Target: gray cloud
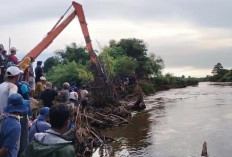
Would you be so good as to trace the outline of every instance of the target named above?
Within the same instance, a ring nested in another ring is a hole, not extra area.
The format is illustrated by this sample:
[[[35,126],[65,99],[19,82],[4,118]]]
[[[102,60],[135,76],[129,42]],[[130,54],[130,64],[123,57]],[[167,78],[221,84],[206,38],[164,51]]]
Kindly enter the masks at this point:
[[[179,19],[195,23],[195,24],[200,25],[207,27],[220,27],[231,28],[232,24],[230,11],[232,10],[232,1],[228,0],[220,0],[222,1],[214,0],[171,0],[167,1],[159,0],[145,0],[147,1],[139,0],[135,1],[131,0],[120,0],[116,1],[110,0],[83,0],[83,4],[86,15],[88,15],[88,18],[97,20],[98,19],[104,20],[109,19],[126,19],[136,23],[150,20],[154,21],[173,20]],[[18,1],[9,0],[5,1],[2,1],[0,7],[1,12],[6,14],[0,14],[1,24],[8,24],[32,21],[44,19],[55,18],[59,18],[63,13],[71,4],[71,0],[46,0],[34,1],[24,0]]]
[[[231,66],[232,54],[231,56],[232,51],[232,47],[216,49],[200,50],[195,50],[191,48],[193,47],[186,47],[183,49],[184,48],[180,46],[172,47],[167,46],[165,47],[157,47],[157,52],[156,54],[160,56],[164,59],[165,63],[166,66],[171,67],[176,67],[191,66],[197,68],[211,68],[216,64],[219,62],[226,68],[232,68]]]

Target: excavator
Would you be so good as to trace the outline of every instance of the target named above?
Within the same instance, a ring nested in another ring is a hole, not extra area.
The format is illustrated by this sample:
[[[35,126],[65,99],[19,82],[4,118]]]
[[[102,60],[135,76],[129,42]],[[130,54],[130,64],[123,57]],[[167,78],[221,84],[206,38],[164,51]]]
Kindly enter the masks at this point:
[[[100,63],[96,54],[93,49],[85,17],[83,9],[81,5],[73,1],[72,4],[65,13],[61,17],[52,29],[48,32],[46,37],[43,38],[41,42],[37,45],[28,53],[27,53],[23,59],[27,57],[33,57],[36,59],[53,41],[69,24],[76,16],[78,17],[79,21],[86,44],[86,46],[88,53],[89,53],[91,62],[93,63],[97,74],[98,75],[94,76],[94,80],[93,84],[91,88],[92,98],[93,96],[94,104],[97,106],[105,106],[105,105],[114,103],[118,104],[118,102],[115,96],[115,93],[112,86],[108,82],[104,71]],[[74,7],[74,11],[65,19],[63,21],[63,19],[65,15],[72,6]]]

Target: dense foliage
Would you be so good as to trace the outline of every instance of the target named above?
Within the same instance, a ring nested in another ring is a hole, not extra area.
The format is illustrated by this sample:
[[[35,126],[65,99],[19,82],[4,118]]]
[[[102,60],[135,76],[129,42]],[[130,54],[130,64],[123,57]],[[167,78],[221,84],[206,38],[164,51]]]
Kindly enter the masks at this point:
[[[162,58],[158,56],[151,52],[148,52],[147,45],[143,40],[132,38],[127,39],[121,39],[120,41],[110,40],[109,42],[109,46],[105,46],[98,57],[104,71],[106,71],[108,78],[113,81],[115,77],[120,77],[125,78],[129,76],[135,72],[137,77],[140,81],[140,85],[142,86],[145,93],[153,93],[157,90],[164,88],[183,87],[190,85],[194,85],[198,83],[192,78],[181,78],[175,77],[170,74],[162,75],[162,71],[164,67],[164,63]],[[51,57],[46,60],[44,64],[44,71],[47,76],[49,81],[52,81],[55,85],[60,86],[64,82],[75,82],[78,84],[85,83],[89,83],[93,80],[93,76],[96,74],[96,70],[93,70],[93,66],[90,61],[90,57],[85,48],[74,43],[70,45],[66,46],[66,50],[58,50],[55,57]]]
[[[74,82],[79,85],[82,83],[87,84],[93,81],[93,75],[90,69],[91,65],[91,63],[89,59],[89,54],[85,52],[85,48],[83,47],[79,47],[74,43],[70,44],[72,45],[66,46],[66,50],[59,50],[55,52],[56,56],[48,58],[44,63],[44,67],[43,69],[49,81],[53,82],[53,84],[59,87],[65,82]]]
[[[100,57],[103,61],[107,71],[110,75],[114,74],[114,76],[123,76],[128,75],[132,72],[135,71],[138,77],[142,79],[144,78],[148,78],[152,76],[160,75],[163,68],[164,68],[164,64],[162,58],[161,58],[153,53],[148,53],[147,46],[144,42],[145,41],[133,38],[131,39],[122,39],[118,42],[117,43],[114,39],[110,41],[109,46],[104,48],[102,53],[101,53]]]

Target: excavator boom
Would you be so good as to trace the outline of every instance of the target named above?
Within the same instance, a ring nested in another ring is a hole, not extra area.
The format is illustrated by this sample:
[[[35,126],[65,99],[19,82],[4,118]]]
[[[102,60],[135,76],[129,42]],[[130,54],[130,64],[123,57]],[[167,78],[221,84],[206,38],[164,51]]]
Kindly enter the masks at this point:
[[[24,58],[29,57],[27,56],[32,56],[35,58],[37,58],[53,41],[66,27],[74,18],[76,16],[78,17],[85,40],[87,49],[90,56],[91,61],[99,68],[99,63],[97,59],[97,57],[93,49],[91,41],[89,34],[87,25],[84,14],[83,10],[82,5],[79,4],[75,2],[72,2],[72,4],[75,10],[62,22],[58,25],[55,26],[40,43],[31,50]]]
[[[43,40],[28,53],[24,58],[32,56],[36,59],[53,41],[65,28],[74,18],[76,16],[78,17],[81,28],[85,39],[86,45],[87,50],[90,56],[90,59],[94,64],[98,75],[95,75],[91,90],[92,95],[91,95],[93,99],[96,106],[102,106],[108,104],[118,103],[118,102],[115,96],[115,90],[113,90],[113,86],[108,83],[107,82],[107,78],[103,70],[93,49],[91,41],[89,34],[87,25],[84,14],[83,9],[81,5],[75,2],[72,2],[72,6],[73,6],[75,10],[64,20],[61,22],[62,18],[63,20],[64,14],[52,29]],[[66,10],[65,15],[67,12]]]

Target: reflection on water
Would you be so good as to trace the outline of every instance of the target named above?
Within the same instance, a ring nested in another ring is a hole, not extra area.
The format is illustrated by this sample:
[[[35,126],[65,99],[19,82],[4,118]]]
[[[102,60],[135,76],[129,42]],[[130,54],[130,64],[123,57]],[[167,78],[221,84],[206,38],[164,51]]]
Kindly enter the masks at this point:
[[[217,157],[221,156],[226,157],[230,157],[232,153],[232,132],[232,90],[231,86],[226,86],[220,84],[200,83],[198,87],[189,87],[181,89],[174,89],[167,91],[160,92],[155,95],[147,97],[145,100],[147,107],[145,111],[136,114],[129,119],[130,124],[122,127],[106,130],[103,134],[112,137],[117,140],[112,144],[103,146],[102,148],[99,148],[93,156],[99,157],[108,156],[106,157],[113,156],[138,157],[142,156],[153,157],[199,157],[201,152],[203,142],[207,140],[208,146],[208,152],[210,153],[210,157]]]

